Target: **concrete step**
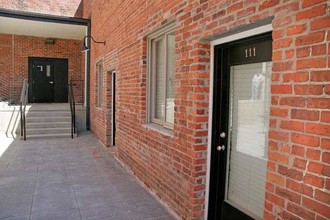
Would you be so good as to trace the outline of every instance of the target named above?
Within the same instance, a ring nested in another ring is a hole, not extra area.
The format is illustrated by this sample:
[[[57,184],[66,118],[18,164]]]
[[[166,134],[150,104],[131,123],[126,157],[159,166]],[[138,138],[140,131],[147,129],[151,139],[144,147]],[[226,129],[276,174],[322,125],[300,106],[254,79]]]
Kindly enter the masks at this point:
[[[71,118],[69,122],[30,122],[26,123],[27,130],[28,129],[45,128],[69,128],[67,127],[71,128]]]
[[[71,117],[27,117],[26,120],[27,123],[36,123],[53,122],[71,122]]]
[[[60,133],[56,134],[44,134],[32,135],[28,135],[27,133],[26,138],[27,140],[32,139],[44,139],[61,138],[71,138],[71,133]],[[23,139],[22,136],[21,139]]]
[[[33,104],[28,110],[26,116],[26,139],[35,139],[58,138],[71,138],[71,112],[68,103],[61,103],[59,104]]]
[[[37,103],[35,104],[31,104],[31,107],[29,108],[29,112],[32,111],[70,111],[70,104],[68,103]]]
[[[26,133],[27,135],[31,135],[46,134],[68,134],[66,133],[71,134],[71,127],[67,127],[53,128],[40,128],[32,129],[28,127],[27,126]]]
[[[27,113],[26,117],[71,117],[71,112],[69,111],[32,111]]]

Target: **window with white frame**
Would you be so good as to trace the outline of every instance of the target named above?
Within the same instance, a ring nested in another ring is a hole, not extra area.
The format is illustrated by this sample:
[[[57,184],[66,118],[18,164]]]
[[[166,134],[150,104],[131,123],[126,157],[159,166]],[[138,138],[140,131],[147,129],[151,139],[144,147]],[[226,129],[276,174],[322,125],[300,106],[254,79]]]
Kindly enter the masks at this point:
[[[97,90],[96,92],[97,96],[96,98],[97,102],[97,106],[100,107],[102,106],[103,92],[103,84],[102,67],[102,63],[98,63],[100,64],[97,64],[96,68],[97,78]]]
[[[158,124],[166,128],[173,128],[174,120],[174,98],[175,90],[174,92],[175,70],[175,30],[172,24],[171,27],[167,27],[160,30],[149,37],[149,59],[150,63],[149,68],[149,84],[149,122]]]

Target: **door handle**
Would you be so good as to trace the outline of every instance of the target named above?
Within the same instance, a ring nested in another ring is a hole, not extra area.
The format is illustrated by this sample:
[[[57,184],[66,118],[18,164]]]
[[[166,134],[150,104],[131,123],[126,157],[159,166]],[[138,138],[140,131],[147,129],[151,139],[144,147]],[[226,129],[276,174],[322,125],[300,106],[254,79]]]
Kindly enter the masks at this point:
[[[48,83],[52,84],[55,82],[51,81]]]
[[[224,151],[225,150],[225,146],[224,145],[220,146],[221,145],[217,146],[217,150],[220,151]]]

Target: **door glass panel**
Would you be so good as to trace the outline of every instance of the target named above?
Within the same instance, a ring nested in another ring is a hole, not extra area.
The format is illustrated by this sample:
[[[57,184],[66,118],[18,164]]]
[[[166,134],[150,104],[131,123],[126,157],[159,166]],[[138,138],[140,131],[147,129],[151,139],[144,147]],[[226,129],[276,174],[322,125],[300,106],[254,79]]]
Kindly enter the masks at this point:
[[[227,170],[226,201],[252,217],[261,219],[263,215],[266,178],[268,135],[270,99],[270,86],[271,62],[256,63],[233,66],[230,69],[231,82],[230,93],[230,119],[229,126],[230,132]]]
[[[52,66],[48,65],[46,67],[46,73],[47,77],[51,77],[51,67]]]

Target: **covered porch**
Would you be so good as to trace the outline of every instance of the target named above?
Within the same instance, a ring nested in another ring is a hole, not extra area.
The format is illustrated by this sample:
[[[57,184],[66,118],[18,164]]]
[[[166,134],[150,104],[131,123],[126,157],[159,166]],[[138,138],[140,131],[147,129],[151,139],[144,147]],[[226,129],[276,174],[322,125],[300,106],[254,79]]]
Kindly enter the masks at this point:
[[[29,83],[27,111],[33,112],[42,111],[34,109],[44,105],[35,105],[43,103],[52,104],[58,103],[59,105],[49,105],[55,111],[59,111],[58,107],[62,104],[62,106],[69,106],[68,101],[68,84],[73,84],[73,91],[77,105],[79,119],[78,124],[80,130],[85,130],[89,128],[89,118],[88,85],[89,81],[88,76],[89,72],[88,61],[89,52],[85,53],[81,52],[83,39],[88,33],[88,26],[90,21],[86,19],[22,12],[0,9],[0,48],[2,52],[0,60],[0,134],[4,134],[10,137],[15,137],[17,130],[19,119],[19,105],[24,79]]]

